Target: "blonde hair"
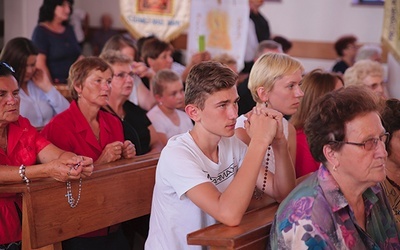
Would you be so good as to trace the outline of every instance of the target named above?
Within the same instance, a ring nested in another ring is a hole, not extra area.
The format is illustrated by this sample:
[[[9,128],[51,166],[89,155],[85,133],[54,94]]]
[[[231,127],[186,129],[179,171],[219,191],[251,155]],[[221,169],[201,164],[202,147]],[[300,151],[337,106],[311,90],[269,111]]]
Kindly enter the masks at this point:
[[[361,60],[357,62],[351,67],[346,70],[343,77],[346,88],[347,86],[356,85],[364,85],[364,79],[368,76],[379,76],[383,77],[384,73],[384,71],[382,65],[378,62],[367,59],[365,60]]]
[[[213,61],[216,61],[221,63],[227,65],[237,64],[237,62],[234,57],[226,53],[223,53],[218,55],[213,58]]]
[[[288,55],[281,53],[273,53],[269,52],[265,54],[258,58],[251,70],[249,78],[248,87],[250,91],[255,102],[262,102],[259,97],[256,90],[260,87],[264,87],[266,91],[270,91],[273,87],[276,81],[280,79],[284,76],[292,74],[299,70],[304,71],[302,64],[297,60],[293,58]]]

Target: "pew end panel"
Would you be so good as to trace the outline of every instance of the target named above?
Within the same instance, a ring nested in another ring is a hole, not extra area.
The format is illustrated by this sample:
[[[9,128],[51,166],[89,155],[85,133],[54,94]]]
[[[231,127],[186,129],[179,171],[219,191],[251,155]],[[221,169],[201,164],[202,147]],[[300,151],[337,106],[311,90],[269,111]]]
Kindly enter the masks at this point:
[[[81,197],[76,208],[71,208],[67,201],[66,194],[66,184],[49,179],[38,181],[33,181],[28,188],[25,184],[5,185],[0,187],[0,192],[22,193],[23,199],[23,217],[22,236],[23,242],[22,249],[61,249],[61,241],[141,216],[150,213],[152,196],[155,179],[155,171],[158,160],[159,154],[137,157],[134,159],[128,159],[101,165],[97,165],[91,177],[83,179]],[[77,198],[79,181],[71,181],[73,198]]]

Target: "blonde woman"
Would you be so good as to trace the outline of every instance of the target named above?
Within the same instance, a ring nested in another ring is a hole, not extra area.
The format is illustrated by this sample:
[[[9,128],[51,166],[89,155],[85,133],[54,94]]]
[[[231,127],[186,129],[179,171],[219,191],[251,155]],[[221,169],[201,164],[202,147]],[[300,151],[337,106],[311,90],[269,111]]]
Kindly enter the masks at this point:
[[[304,69],[300,62],[283,53],[266,53],[257,59],[250,73],[248,86],[256,103],[256,107],[261,107],[275,110],[285,115],[293,115],[299,107],[303,92],[300,88],[300,83],[302,79],[302,74]],[[296,133],[293,125],[289,124],[287,120],[283,118],[281,125],[274,140],[265,156],[264,163],[264,167],[259,170],[263,172],[264,184],[261,190],[262,195],[264,192],[279,202],[287,196],[287,194],[295,187],[295,177],[294,162],[296,150]],[[247,119],[245,115],[241,115],[237,120],[236,127],[236,136],[248,145],[249,137],[244,128],[244,123]]]

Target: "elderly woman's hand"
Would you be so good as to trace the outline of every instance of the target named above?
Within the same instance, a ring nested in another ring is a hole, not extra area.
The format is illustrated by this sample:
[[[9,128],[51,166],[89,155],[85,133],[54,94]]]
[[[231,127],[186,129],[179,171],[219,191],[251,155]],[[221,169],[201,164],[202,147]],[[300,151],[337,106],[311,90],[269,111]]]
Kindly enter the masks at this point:
[[[92,173],[94,168],[93,163],[93,159],[89,157],[81,156],[79,156],[77,157],[81,159],[80,164],[82,167],[81,177],[87,177],[91,176]]]
[[[122,157],[123,143],[119,141],[115,141],[106,145],[102,152],[102,153],[96,162],[97,163],[101,164],[102,163],[107,163],[115,161],[121,159]]]
[[[148,67],[142,62],[133,62],[132,65],[132,72],[139,76],[140,78],[146,77],[150,79],[155,75],[155,73],[152,69]]]
[[[127,140],[126,140],[123,145],[122,148],[122,156],[127,159],[133,158],[136,154],[136,150],[135,146],[131,141]]]
[[[79,179],[81,176],[82,168],[83,168],[80,164],[80,162],[77,157],[73,157],[73,158],[67,160],[63,159],[57,159],[49,162],[44,165],[47,165],[49,170],[48,171],[50,177],[58,181],[64,182],[71,179],[73,180],[75,179]]]

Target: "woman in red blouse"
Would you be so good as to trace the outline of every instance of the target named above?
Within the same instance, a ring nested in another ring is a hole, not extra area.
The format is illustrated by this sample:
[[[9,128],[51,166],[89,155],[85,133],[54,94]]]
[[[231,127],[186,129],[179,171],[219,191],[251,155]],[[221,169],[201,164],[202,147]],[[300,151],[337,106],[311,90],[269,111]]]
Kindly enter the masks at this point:
[[[29,120],[19,115],[19,107],[20,103],[18,83],[14,76],[14,71],[6,62],[0,62],[0,184],[23,182],[29,184],[30,180],[50,177],[59,181],[65,181],[90,176],[93,170],[92,159],[64,151],[52,144],[39,134],[36,129],[30,124]],[[20,249],[21,245],[21,222],[18,214],[21,207],[21,197],[16,194],[0,194],[0,249]]]
[[[110,92],[110,86],[113,75],[112,68],[104,61],[97,57],[87,57],[73,64],[70,69],[69,74],[69,85],[73,101],[68,109],[57,115],[43,128],[42,133],[45,137],[57,146],[65,150],[68,150],[78,154],[83,153],[93,158],[94,162],[98,164],[112,162],[124,158],[133,158],[136,154],[135,146],[128,140],[124,140],[123,128],[119,119],[101,108],[107,105]],[[63,250],[81,249],[106,250],[114,249],[122,250],[130,248],[120,229],[119,225],[115,225],[110,227],[101,229],[63,242]]]

